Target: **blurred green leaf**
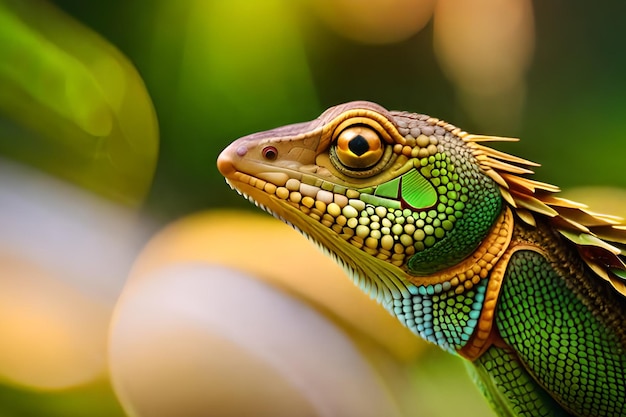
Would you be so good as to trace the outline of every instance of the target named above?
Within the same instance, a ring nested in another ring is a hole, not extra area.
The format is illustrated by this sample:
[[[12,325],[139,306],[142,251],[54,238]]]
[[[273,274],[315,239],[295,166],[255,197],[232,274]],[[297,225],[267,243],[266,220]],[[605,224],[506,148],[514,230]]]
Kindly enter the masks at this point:
[[[158,129],[152,104],[141,79],[127,59],[105,40],[45,2],[34,0],[23,1],[1,0],[0,6],[0,153],[30,164],[121,202],[135,204],[142,200],[150,186],[156,162],[158,142]]]

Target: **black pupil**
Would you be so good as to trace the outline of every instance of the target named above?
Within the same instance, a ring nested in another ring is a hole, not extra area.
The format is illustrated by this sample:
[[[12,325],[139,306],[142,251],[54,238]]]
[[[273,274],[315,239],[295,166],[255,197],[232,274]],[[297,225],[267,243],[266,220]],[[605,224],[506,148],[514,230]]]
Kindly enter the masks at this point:
[[[369,145],[367,140],[361,135],[357,135],[349,142],[348,147],[355,155],[360,156],[367,152],[369,149]]]

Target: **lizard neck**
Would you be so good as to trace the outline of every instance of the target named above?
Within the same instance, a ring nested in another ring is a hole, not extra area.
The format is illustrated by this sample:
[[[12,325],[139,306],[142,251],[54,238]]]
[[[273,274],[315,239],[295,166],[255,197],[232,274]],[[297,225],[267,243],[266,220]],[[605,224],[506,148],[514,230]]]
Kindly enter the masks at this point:
[[[393,300],[393,312],[400,321],[416,334],[450,352],[455,353],[463,348],[481,326],[481,312],[485,303],[492,302],[488,290],[490,272],[505,252],[511,238],[514,226],[513,214],[507,207],[499,216],[483,241],[474,251],[472,255],[454,266],[427,276],[407,277],[407,288],[412,295]]]

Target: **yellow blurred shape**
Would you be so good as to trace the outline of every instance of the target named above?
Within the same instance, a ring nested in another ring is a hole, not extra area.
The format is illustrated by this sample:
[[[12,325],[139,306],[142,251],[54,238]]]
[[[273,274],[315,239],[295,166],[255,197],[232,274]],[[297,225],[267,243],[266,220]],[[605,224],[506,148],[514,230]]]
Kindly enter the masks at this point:
[[[465,110],[479,122],[487,120],[500,119],[514,125],[520,115],[525,93],[525,75],[533,54],[534,42],[534,24],[532,4],[529,0],[479,0],[473,1],[437,0],[434,16],[434,41],[435,51],[444,71],[460,90],[460,98]]]
[[[320,252],[304,238],[287,226],[269,217],[240,211],[213,211],[192,215],[169,226],[152,239],[137,261],[131,275],[131,280],[125,290],[124,297],[133,292],[136,285],[151,271],[174,263],[196,261],[203,261],[231,267],[260,278],[312,303],[351,327],[375,340],[402,360],[412,360],[421,350],[425,344],[380,306],[360,291],[334,262]]]
[[[347,38],[368,44],[385,44],[399,42],[416,34],[426,25],[432,16],[435,0],[371,0],[367,1],[357,0],[310,0],[310,6],[314,8],[322,19],[337,33]]]
[[[562,191],[562,197],[583,203],[589,206],[589,209],[594,212],[618,216],[626,219],[626,189],[617,187],[599,186],[588,186],[584,187],[575,187]]]
[[[158,129],[155,113],[143,82],[130,62],[110,44],[89,29],[81,25],[46,2],[26,0],[0,2],[0,116],[8,122],[0,130],[0,153],[30,164],[121,202],[131,204],[141,203],[149,187],[155,167],[158,145]]]
[[[41,268],[32,262],[5,252],[0,252],[0,263],[2,270],[0,277],[0,332],[2,340],[0,344],[0,377],[23,386],[40,389],[61,389],[89,382],[105,372],[105,360],[102,347],[105,343],[106,334],[102,331],[107,325],[111,309],[82,294],[47,269]]]

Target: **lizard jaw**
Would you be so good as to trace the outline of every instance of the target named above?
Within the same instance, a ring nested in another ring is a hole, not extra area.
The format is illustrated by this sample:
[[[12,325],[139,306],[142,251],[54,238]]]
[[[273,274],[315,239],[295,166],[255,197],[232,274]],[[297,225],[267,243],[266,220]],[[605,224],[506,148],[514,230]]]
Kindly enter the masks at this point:
[[[404,271],[390,264],[367,257],[363,257],[360,250],[343,239],[336,234],[329,234],[322,224],[311,219],[297,208],[296,204],[267,193],[250,184],[262,181],[246,174],[235,171],[226,180],[227,184],[239,194],[277,219],[287,224],[317,246],[323,253],[330,257],[343,268],[346,273],[355,284],[389,311],[393,310],[393,300],[410,296],[406,283],[401,277],[405,275]]]

